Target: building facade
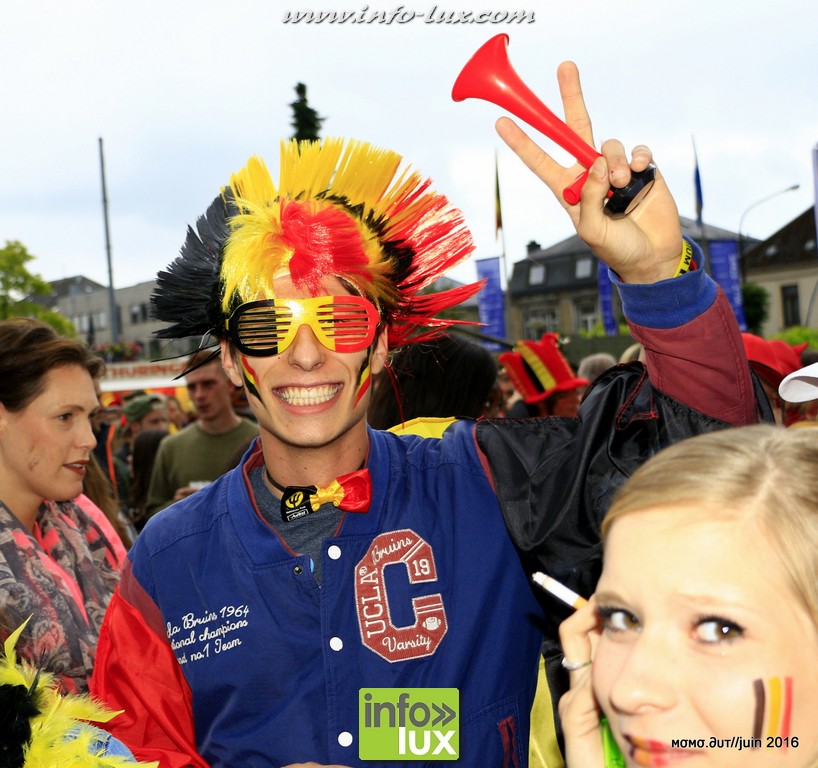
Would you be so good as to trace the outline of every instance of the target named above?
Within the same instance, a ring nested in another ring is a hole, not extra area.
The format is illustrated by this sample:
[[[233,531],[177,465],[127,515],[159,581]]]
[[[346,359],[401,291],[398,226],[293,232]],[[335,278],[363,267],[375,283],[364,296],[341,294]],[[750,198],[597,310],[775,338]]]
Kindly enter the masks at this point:
[[[153,319],[150,314],[150,297],[156,285],[153,280],[126,287],[115,289],[116,318],[118,325],[118,346],[114,348],[111,316],[109,291],[107,287],[80,275],[51,282],[52,292],[46,303],[49,308],[62,314],[71,321],[81,336],[94,348],[103,351],[109,360],[147,359],[154,360],[183,355],[195,348],[199,340],[193,339],[182,342],[170,342],[154,338],[153,333],[165,324]]]
[[[557,332],[560,336],[574,338],[599,326],[602,320],[599,298],[598,281],[599,261],[580,237],[575,235],[547,249],[543,249],[535,242],[529,243],[525,260],[515,263],[509,284],[510,306],[508,329],[514,339],[537,339],[545,332]],[[738,235],[728,230],[706,224],[700,226],[695,220],[680,217],[683,233],[702,245],[707,256],[707,244],[724,241],[738,244]],[[616,290],[612,291],[613,317],[619,321],[622,312]],[[758,240],[746,240],[747,247],[757,244]]]
[[[746,279],[764,288],[770,298],[768,318],[762,330],[762,335],[769,338],[793,326],[817,327],[818,323],[818,252],[816,246],[816,226],[815,209],[811,207],[766,240],[747,249],[744,256]]]

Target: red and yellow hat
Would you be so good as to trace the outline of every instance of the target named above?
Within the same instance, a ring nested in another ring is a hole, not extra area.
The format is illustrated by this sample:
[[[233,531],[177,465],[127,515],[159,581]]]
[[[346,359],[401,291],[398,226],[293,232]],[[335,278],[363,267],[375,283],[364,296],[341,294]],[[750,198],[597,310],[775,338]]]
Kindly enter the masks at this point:
[[[527,404],[533,404],[544,400],[556,392],[570,390],[589,385],[589,380],[577,377],[571,366],[561,352],[558,345],[558,335],[554,333],[545,333],[540,342],[527,340],[521,341],[514,347],[514,351],[501,354],[498,359],[505,369],[510,379]]]

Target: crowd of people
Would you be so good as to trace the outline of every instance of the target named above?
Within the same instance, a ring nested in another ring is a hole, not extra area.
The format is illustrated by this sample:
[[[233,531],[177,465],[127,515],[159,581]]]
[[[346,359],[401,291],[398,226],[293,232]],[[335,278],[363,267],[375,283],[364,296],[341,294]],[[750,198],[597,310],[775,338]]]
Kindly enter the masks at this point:
[[[136,759],[165,767],[367,765],[360,755],[359,689],[457,688],[459,695],[459,765],[606,768],[611,765],[794,766],[818,766],[818,722],[811,702],[818,693],[818,431],[796,427],[818,424],[818,366],[804,349],[740,333],[724,294],[702,268],[699,246],[682,237],[676,205],[658,169],[648,195],[624,216],[606,213],[607,192],[653,164],[649,149],[605,141],[575,206],[561,195],[582,169],[559,165],[506,117],[497,124],[498,134],[553,193],[618,287],[635,346],[621,360],[601,353],[571,363],[556,334],[523,340],[495,356],[445,312],[478,291],[478,284],[430,294],[423,289],[474,249],[460,212],[394,153],[358,141],[283,142],[278,182],[258,157],[234,174],[186,238],[179,257],[161,273],[151,305],[166,338],[214,339],[188,358],[184,376],[193,413],[162,392],[130,392],[113,414],[99,404],[104,364],[85,346],[30,318],[0,321],[0,627],[6,650],[0,702],[13,699],[21,717],[10,765],[24,766],[38,732],[37,672],[57,698],[93,694],[97,729],[73,722],[59,743],[81,738],[89,759]],[[565,64],[558,73],[567,121],[593,144],[576,68]],[[531,583],[533,573],[546,572],[577,597],[574,613]]]

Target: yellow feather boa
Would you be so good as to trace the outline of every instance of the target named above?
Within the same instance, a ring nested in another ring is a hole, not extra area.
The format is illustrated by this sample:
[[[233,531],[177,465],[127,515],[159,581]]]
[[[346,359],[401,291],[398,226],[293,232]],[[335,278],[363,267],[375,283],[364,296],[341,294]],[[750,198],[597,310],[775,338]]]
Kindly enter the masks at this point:
[[[61,694],[53,676],[36,668],[25,660],[18,660],[15,650],[16,644],[28,621],[10,635],[4,644],[4,656],[0,658],[0,686],[24,687],[39,713],[30,719],[31,739],[24,749],[23,768],[105,768],[116,766],[152,766],[158,768],[158,763],[135,763],[125,757],[93,754],[92,747],[101,733],[85,721],[104,723],[119,714],[105,708],[86,695]]]

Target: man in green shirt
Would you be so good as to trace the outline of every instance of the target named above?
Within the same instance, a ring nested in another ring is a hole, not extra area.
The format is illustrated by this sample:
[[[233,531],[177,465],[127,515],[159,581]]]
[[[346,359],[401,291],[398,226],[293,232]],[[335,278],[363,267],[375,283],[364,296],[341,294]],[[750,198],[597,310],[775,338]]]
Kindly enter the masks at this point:
[[[225,374],[218,356],[201,365],[202,355],[211,356],[209,352],[195,354],[188,362],[186,384],[197,418],[184,429],[163,439],[159,447],[152,472],[147,504],[147,511],[149,515],[193,493],[217,478],[237,463],[240,454],[258,434],[258,427],[254,422],[240,416],[234,410],[232,396],[234,387]]]

